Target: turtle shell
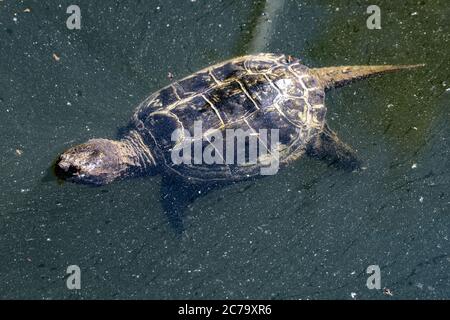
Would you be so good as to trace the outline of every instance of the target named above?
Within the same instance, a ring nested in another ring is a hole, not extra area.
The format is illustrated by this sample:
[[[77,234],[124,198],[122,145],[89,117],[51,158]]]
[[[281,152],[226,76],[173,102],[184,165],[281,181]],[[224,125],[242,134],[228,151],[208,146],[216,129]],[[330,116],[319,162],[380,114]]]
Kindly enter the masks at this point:
[[[247,132],[270,150],[276,147],[271,145],[271,129],[277,129],[279,142],[277,145],[279,164],[284,165],[300,157],[305,151],[306,146],[323,128],[326,111],[324,104],[324,91],[317,80],[300,61],[289,56],[270,54],[258,54],[245,56],[223,62],[197,72],[164,88],[148,97],[137,109],[132,120],[133,124],[143,137],[162,168],[191,180],[239,180],[260,174],[261,167],[273,154],[252,164],[240,164],[224,157],[228,151],[225,141],[221,150],[213,142],[230,134],[229,129],[241,129]],[[197,163],[175,164],[170,153],[178,146],[186,142],[194,144],[203,151],[213,147],[215,155],[223,158],[222,164],[209,164],[201,161]],[[201,136],[195,133],[195,123],[200,120],[202,125]],[[173,134],[176,129],[186,133],[174,139]],[[262,139],[260,134],[262,129],[267,130],[267,139]]]

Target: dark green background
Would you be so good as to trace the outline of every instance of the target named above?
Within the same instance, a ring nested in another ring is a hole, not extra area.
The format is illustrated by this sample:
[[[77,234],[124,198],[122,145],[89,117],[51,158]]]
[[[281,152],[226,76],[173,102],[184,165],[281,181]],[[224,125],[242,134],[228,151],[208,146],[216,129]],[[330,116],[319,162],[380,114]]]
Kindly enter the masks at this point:
[[[374,1],[278,1],[279,11],[262,16],[267,7],[264,1],[173,0],[169,1],[4,1],[0,5],[0,298],[274,298],[278,299],[331,298],[355,299],[450,298],[449,124],[450,74],[450,1],[375,1],[382,9],[382,30],[366,29],[366,8]],[[192,204],[184,221],[186,232],[179,238],[170,227],[159,203],[159,176],[125,181],[99,188],[42,181],[51,162],[65,148],[93,137],[114,137],[116,130],[127,122],[135,106],[150,93],[169,83],[168,72],[179,78],[208,65],[254,50],[285,53],[299,57],[309,66],[427,63],[426,68],[363,81],[327,94],[328,120],[341,138],[356,149],[366,169],[359,173],[347,173],[310,159],[302,159],[275,176],[231,186],[209,194]],[[366,267],[380,264],[382,286],[394,292],[392,297],[366,287]],[[65,285],[66,268],[75,263],[82,269],[82,291],[68,291]],[[71,3],[81,6],[82,30],[66,29],[66,9]],[[263,27],[270,31],[260,47],[252,48],[251,43]],[[54,53],[60,57],[59,63],[51,57]]]

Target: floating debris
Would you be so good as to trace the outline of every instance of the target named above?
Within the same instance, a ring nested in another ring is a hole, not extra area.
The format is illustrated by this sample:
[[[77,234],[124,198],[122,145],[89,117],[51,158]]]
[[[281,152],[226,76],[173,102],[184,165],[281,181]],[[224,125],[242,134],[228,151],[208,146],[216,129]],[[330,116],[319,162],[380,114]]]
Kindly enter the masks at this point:
[[[27,8],[22,11],[25,13],[30,13],[31,11],[31,9],[29,8]]]
[[[52,56],[55,61],[59,62],[60,61],[60,57],[55,53],[54,52]]]
[[[23,154],[23,150],[19,149],[16,149],[15,152],[17,156],[21,156]]]
[[[417,167],[417,163],[413,163],[411,167],[412,169],[416,169]]]

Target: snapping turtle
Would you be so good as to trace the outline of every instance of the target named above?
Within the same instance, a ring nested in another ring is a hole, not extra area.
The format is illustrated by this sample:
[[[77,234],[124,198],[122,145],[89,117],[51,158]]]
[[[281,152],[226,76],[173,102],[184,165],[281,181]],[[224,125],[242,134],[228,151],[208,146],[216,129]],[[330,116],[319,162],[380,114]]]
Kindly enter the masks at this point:
[[[252,164],[229,162],[208,164],[204,162],[173,163],[173,153],[181,141],[195,144],[195,122],[201,121],[204,133],[199,138],[205,138],[208,132],[222,133],[226,135],[227,129],[237,129],[248,130],[258,138],[260,129],[278,129],[277,159],[280,166],[284,166],[306,154],[327,159],[346,168],[355,169],[358,165],[358,161],[350,147],[342,143],[326,123],[325,91],[368,76],[416,67],[420,65],[345,66],[311,69],[301,64],[299,60],[290,56],[273,54],[259,54],[240,57],[220,63],[197,72],[164,88],[150,96],[138,106],[128,127],[128,132],[119,140],[93,139],[72,148],[60,155],[55,167],[56,173],[59,177],[76,182],[98,185],[106,184],[120,178],[153,174],[159,172],[169,177],[177,177],[186,182],[236,181],[259,175],[264,162],[260,159]],[[194,136],[190,141],[182,135],[174,139],[173,134],[177,129]],[[204,151],[213,142],[209,139],[201,139],[200,148]],[[215,150],[219,155],[227,152],[227,145],[221,150]],[[271,151],[276,146],[267,146]]]

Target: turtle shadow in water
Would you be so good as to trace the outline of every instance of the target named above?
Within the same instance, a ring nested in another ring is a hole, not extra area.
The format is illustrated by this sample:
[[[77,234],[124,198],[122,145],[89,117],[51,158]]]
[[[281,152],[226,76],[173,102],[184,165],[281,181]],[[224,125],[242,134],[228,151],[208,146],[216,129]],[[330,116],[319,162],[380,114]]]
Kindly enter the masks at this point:
[[[180,177],[172,175],[162,174],[162,179],[160,189],[161,203],[164,213],[171,228],[173,229],[177,236],[181,236],[185,230],[184,224],[184,220],[189,213],[188,206],[200,198],[215,190],[219,190],[229,186],[246,182],[254,183],[264,178],[266,176],[259,176],[251,177],[243,181],[229,181],[193,183],[188,182]],[[307,153],[310,157],[325,161],[329,167],[342,170],[349,173],[360,171],[361,161],[353,156],[345,161],[338,161],[336,158],[314,153],[314,154]]]
[[[236,183],[237,182],[229,182],[191,183],[187,182],[180,177],[171,175],[163,174],[160,190],[162,207],[170,225],[176,233],[177,235],[181,235],[185,229],[183,221],[188,212],[187,207],[197,199],[204,196],[211,191],[220,189]]]

